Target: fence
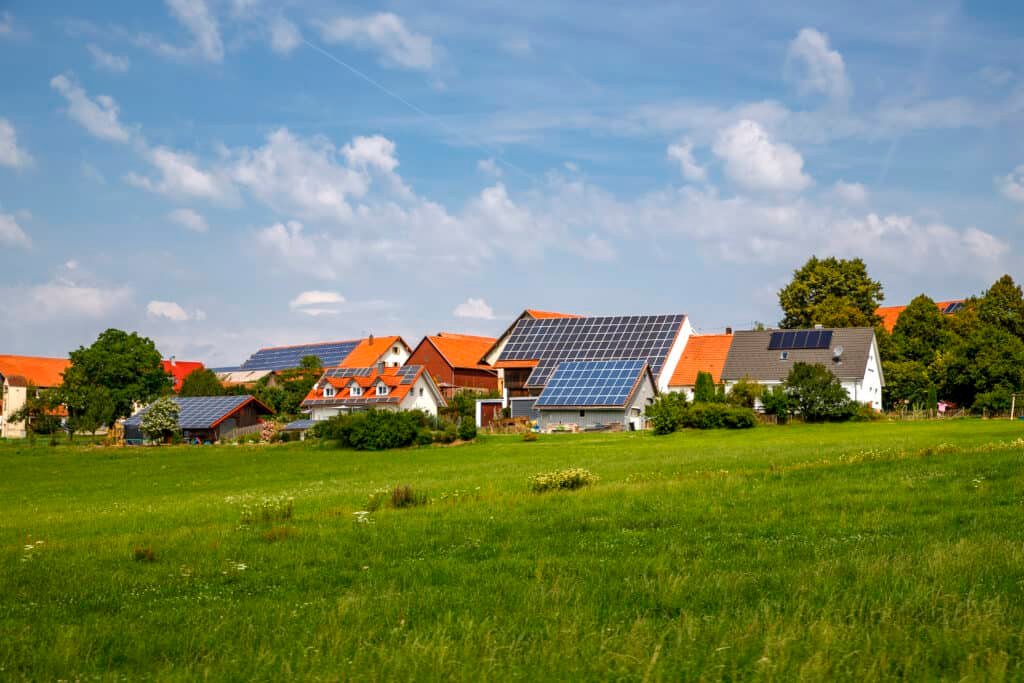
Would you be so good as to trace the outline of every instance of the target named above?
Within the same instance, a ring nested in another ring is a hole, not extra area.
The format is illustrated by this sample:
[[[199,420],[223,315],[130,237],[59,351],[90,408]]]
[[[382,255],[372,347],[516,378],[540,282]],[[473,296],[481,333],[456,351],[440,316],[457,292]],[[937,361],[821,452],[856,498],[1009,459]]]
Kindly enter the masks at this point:
[[[220,441],[228,441],[242,437],[251,434],[261,432],[264,426],[261,422],[253,425],[236,428],[220,435]]]

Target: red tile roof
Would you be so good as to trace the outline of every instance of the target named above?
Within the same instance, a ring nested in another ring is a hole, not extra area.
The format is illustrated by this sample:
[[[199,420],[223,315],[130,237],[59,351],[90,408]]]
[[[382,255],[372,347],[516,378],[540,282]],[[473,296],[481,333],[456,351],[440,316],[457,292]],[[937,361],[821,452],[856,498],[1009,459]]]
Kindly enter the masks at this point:
[[[172,366],[172,361],[165,359],[162,363],[165,372],[173,377],[173,391],[176,393],[180,391],[183,381],[192,371],[204,369],[204,364],[200,362],[182,361],[175,360]]]
[[[341,363],[338,367],[347,368],[360,368],[373,366],[381,356],[387,354],[392,346],[400,342],[402,346],[408,347],[404,340],[399,336],[386,336],[362,339],[357,346]]]
[[[579,318],[584,316],[574,314],[570,314],[555,312],[551,312],[534,309],[526,309],[525,313],[536,319],[570,318]]]
[[[304,400],[304,406],[307,401],[332,401],[323,394],[324,387],[328,384],[337,391],[333,399],[341,404],[347,400],[384,397],[376,397],[375,388],[379,380],[390,388],[387,396],[388,402],[395,403],[401,402],[408,394],[418,380],[424,373],[424,368],[420,367],[410,381],[403,384],[404,377],[399,374],[401,367],[387,367],[380,371],[373,369],[370,375],[351,377],[324,377],[316,383]],[[353,397],[350,392],[353,382],[362,388],[362,396]]]
[[[693,335],[688,339],[683,353],[669,382],[669,386],[694,386],[699,372],[709,372],[716,384],[720,381],[721,376],[734,336],[730,334],[715,334],[713,335]]]
[[[488,337],[459,334],[447,332],[442,332],[435,336],[430,336],[426,338],[431,343],[453,368],[492,370],[490,366],[484,364],[479,361],[494,344],[498,340]]]
[[[9,376],[23,376],[27,382],[41,388],[47,388],[59,386],[62,382],[62,375],[70,366],[70,360],[66,359],[56,358],[4,355],[0,355],[0,375]]]
[[[890,333],[893,331],[900,316],[907,306],[894,306],[880,307],[876,309],[876,313],[882,320],[882,326]],[[951,304],[958,303],[963,303],[964,299],[939,301],[935,304],[941,311],[945,311]]]

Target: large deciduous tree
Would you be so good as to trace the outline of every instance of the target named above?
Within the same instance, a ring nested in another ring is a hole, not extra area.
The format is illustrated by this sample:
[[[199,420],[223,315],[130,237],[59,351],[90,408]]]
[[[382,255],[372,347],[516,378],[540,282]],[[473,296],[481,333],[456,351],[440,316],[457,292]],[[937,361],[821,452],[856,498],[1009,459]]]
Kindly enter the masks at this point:
[[[814,256],[800,268],[795,271],[791,282],[779,292],[779,303],[785,314],[780,324],[785,328],[805,328],[820,324],[829,327],[873,327],[879,322],[875,312],[884,295],[881,283],[870,278],[864,261],[859,258],[848,260],[831,257],[820,259]]]
[[[220,396],[225,394],[225,390],[223,385],[217,377],[215,373],[208,369],[196,369],[187,375],[184,379],[178,394],[183,397],[193,397]]]

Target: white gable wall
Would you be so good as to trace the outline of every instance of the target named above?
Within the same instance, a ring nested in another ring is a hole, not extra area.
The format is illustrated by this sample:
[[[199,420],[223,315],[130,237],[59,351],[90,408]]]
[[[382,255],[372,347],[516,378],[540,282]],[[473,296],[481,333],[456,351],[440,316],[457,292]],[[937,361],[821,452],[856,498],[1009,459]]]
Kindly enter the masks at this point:
[[[659,391],[664,392],[669,391],[669,383],[672,377],[684,351],[687,343],[693,332],[692,326],[688,316],[685,316],[677,337],[666,358],[657,381]]]

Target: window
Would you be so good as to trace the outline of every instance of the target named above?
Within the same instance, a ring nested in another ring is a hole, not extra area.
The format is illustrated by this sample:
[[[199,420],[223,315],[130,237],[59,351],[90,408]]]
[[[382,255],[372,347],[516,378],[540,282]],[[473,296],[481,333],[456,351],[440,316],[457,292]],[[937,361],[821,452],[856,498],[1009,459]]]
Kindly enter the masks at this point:
[[[579,412],[579,416],[581,417],[585,417],[585,410],[580,410]]]
[[[424,393],[425,391],[423,387],[419,388],[419,396],[424,396]]]
[[[357,384],[353,383],[350,387],[350,395],[354,397],[359,397],[362,393],[362,388]]]
[[[392,351],[394,355],[398,355],[399,351],[399,349],[396,345],[394,348],[393,346],[393,351]]]
[[[780,360],[788,360],[788,351],[782,351],[780,355]]]
[[[389,389],[387,385],[383,383],[378,383],[376,386],[376,394],[379,396],[385,396],[389,394]]]
[[[324,388],[323,392],[324,398],[332,398],[336,395],[336,391],[334,387],[329,385]]]

